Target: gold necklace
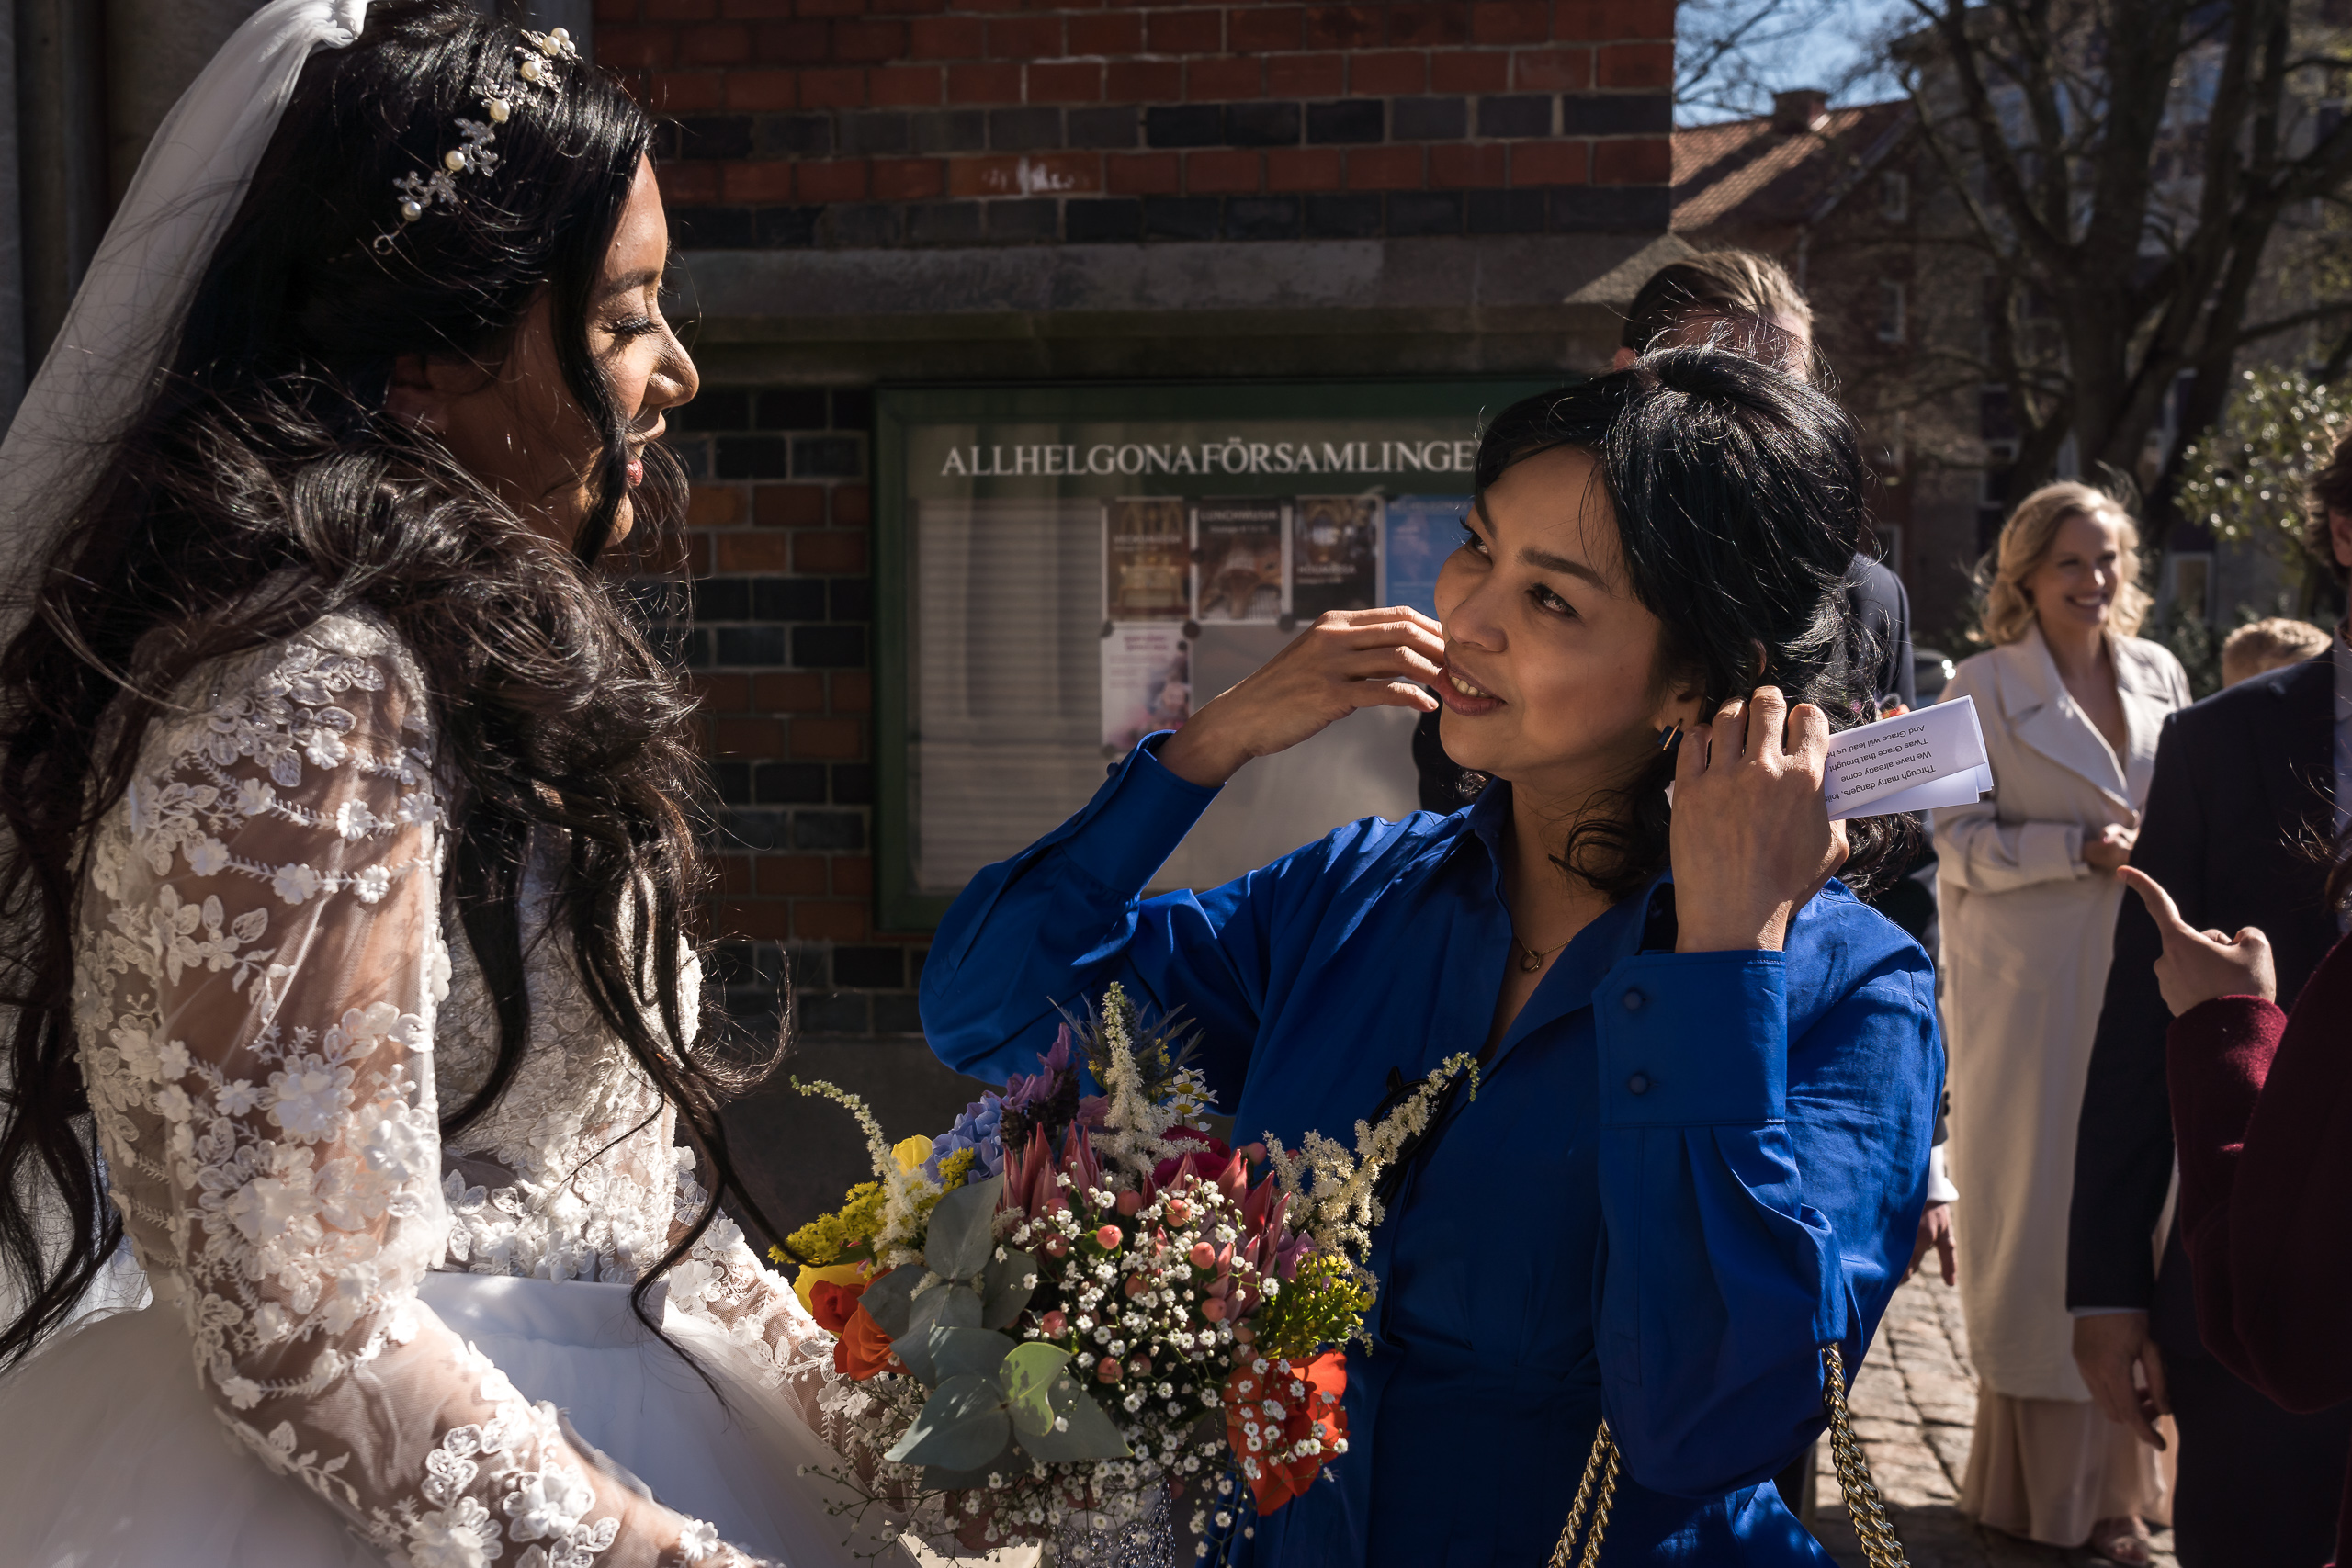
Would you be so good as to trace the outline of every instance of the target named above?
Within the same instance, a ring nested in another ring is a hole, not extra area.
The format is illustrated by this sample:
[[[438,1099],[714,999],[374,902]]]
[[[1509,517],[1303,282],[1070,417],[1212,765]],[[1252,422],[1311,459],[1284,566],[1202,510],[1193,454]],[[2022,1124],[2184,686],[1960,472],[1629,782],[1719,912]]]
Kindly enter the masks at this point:
[[[1511,934],[1512,946],[1524,955],[1518,962],[1521,973],[1532,974],[1539,972],[1548,957],[1559,952],[1574,940],[1573,936],[1552,948],[1539,952],[1531,948],[1517,937],[1514,928]]]

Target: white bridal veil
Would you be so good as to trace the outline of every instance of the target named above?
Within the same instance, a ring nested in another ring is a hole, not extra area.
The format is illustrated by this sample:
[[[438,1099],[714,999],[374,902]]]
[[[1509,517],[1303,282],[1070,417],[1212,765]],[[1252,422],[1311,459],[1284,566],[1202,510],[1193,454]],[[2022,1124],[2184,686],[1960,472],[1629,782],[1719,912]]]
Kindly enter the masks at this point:
[[[24,564],[44,554],[109,458],[115,440],[143,404],[177,343],[187,302],[249,184],[312,51],[354,43],[363,24],[368,0],[271,0],[240,26],[178,101],[153,137],[0,449],[0,560]],[[14,633],[20,607],[0,621],[0,639]]]
[[[0,561],[21,574],[43,558],[114,454],[115,443],[143,405],[177,344],[189,299],[239,205],[313,51],[351,45],[363,26],[368,0],[271,0],[240,26],[178,101],[153,137],[0,449]],[[127,1258],[95,1288],[85,1308],[127,1303],[143,1286]],[[15,635],[26,611],[22,602],[0,604],[0,644]],[[16,1309],[12,1282],[0,1273],[0,1317]]]

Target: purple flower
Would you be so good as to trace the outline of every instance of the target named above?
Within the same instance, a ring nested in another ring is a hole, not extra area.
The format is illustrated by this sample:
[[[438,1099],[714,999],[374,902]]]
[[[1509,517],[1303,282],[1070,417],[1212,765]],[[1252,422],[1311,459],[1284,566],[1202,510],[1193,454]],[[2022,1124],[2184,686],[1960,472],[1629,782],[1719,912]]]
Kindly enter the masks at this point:
[[[1006,1108],[1025,1113],[1048,1104],[1055,1097],[1063,1077],[1071,1071],[1071,1031],[1068,1024],[1062,1025],[1053,1050],[1040,1057],[1041,1071],[1032,1076],[1013,1075],[1008,1081],[1002,1101]]]
[[[933,1140],[932,1156],[922,1168],[922,1174],[935,1184],[941,1179],[941,1168],[947,1158],[964,1148],[974,1148],[977,1152],[973,1170],[966,1179],[976,1182],[1002,1173],[1004,1159],[1001,1135],[1004,1101],[998,1094],[989,1093],[966,1107],[949,1131]]]

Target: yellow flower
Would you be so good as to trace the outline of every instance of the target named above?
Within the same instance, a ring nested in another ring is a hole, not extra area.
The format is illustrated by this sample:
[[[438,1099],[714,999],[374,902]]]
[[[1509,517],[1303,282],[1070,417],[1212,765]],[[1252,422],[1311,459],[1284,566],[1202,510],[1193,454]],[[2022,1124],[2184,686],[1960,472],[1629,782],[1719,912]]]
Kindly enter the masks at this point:
[[[869,1244],[878,1231],[887,1199],[878,1183],[867,1182],[853,1188],[845,1195],[845,1206],[835,1213],[824,1215],[797,1230],[786,1239],[793,1256],[818,1266],[832,1264],[846,1249]]]
[[[863,1265],[854,1264],[840,1264],[828,1267],[805,1266],[798,1272],[794,1283],[794,1289],[804,1309],[813,1311],[810,1292],[814,1285],[823,1280],[843,1285],[853,1284],[862,1277]]]
[[[942,1163],[940,1170],[940,1184],[943,1192],[954,1190],[965,1185],[977,1160],[978,1152],[976,1147],[967,1146],[947,1156]]]
[[[928,1161],[932,1154],[933,1143],[929,1136],[916,1135],[901,1141],[894,1146],[892,1153],[901,1169],[911,1172],[917,1169]]]

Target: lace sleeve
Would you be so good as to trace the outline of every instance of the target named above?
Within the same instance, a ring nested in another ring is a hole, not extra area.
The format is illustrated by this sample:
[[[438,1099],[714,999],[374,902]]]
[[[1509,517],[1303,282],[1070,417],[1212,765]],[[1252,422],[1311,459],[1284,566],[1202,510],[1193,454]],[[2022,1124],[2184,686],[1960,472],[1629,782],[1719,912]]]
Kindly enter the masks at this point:
[[[232,1433],[274,1471],[300,1479],[393,1561],[414,1568],[596,1568],[733,1558],[708,1529],[640,1497],[565,1441],[551,1406],[532,1407],[496,1368],[446,1329],[415,1292],[447,1240],[431,1055],[435,1008],[447,984],[439,929],[437,807],[425,703],[388,631],[345,618],[232,666],[191,705],[151,724],[130,793],[94,841],[78,1001],[89,1068],[134,1231],[178,1288],[200,1379]]]
[[[735,1222],[721,1212],[671,1275],[670,1304],[675,1309],[716,1324],[761,1369],[770,1387],[778,1389],[813,1429],[825,1433],[821,1400],[831,1380],[833,1340],[810,1317],[787,1282],[760,1263]],[[675,1148],[678,1208],[672,1233],[673,1245],[686,1233],[707,1203],[690,1149]]]

